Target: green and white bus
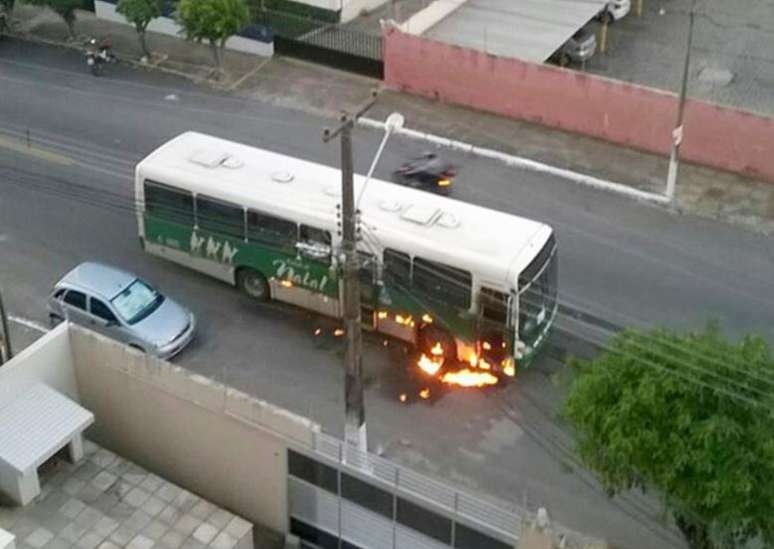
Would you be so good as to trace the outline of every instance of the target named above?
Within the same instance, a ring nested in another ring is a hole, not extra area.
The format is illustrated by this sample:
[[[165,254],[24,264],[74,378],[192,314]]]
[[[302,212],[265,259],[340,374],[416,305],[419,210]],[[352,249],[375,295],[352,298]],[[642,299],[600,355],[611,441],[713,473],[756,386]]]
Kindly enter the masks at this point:
[[[362,320],[365,328],[414,344],[423,353],[441,349],[444,357],[481,365],[497,374],[513,375],[517,366],[526,365],[547,337],[557,311],[557,248],[553,230],[545,224],[383,181],[371,180],[359,204]],[[332,317],[340,317],[342,309],[339,282],[341,171],[327,166],[190,131],[165,143],[137,165],[135,186],[139,234],[144,250],[232,284],[254,299],[282,301]],[[355,175],[355,193],[359,196],[365,177]]]

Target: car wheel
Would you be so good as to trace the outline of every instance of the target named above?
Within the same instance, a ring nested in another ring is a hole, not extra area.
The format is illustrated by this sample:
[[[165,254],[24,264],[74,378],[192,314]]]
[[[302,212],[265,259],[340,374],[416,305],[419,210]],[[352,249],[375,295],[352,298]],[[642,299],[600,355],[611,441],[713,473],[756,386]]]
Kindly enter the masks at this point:
[[[58,315],[54,314],[49,314],[49,324],[51,328],[53,328],[60,324],[64,319]]]
[[[252,269],[244,268],[238,271],[236,277],[237,286],[243,293],[252,299],[258,301],[267,301],[270,297],[270,289],[266,278],[260,273]]]

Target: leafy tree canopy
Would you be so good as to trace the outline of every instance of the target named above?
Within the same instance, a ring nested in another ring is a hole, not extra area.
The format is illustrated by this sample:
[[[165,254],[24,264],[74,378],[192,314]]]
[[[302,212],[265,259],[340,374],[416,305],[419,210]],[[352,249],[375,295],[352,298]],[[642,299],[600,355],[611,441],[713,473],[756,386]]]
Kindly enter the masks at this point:
[[[655,488],[663,497],[667,508],[692,547],[704,549],[739,547],[751,539],[774,547],[774,362],[765,340],[749,336],[737,344],[727,341],[714,324],[701,332],[683,335],[663,330],[623,332],[613,339],[608,350],[592,361],[574,361],[578,376],[572,382],[563,413],[578,431],[578,452],[585,465],[595,472],[611,495],[632,488]]]

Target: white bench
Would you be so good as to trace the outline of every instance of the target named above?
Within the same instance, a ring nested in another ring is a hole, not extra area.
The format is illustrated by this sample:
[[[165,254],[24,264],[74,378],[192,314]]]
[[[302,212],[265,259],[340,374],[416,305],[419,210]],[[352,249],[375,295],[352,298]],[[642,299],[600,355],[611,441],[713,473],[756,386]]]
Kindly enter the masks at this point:
[[[94,415],[67,397],[43,384],[38,383],[0,409],[0,491],[18,505],[25,505],[41,493],[38,475],[38,467],[64,447],[68,447],[70,461],[77,462],[83,458],[83,431],[94,422]]]

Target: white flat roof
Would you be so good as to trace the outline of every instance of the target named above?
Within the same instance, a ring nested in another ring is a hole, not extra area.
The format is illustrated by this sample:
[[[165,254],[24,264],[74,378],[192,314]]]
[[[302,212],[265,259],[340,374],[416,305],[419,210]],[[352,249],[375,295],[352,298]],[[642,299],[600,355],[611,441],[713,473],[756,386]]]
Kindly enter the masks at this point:
[[[545,224],[426,192],[378,180],[371,180],[360,204],[361,218],[368,231],[364,238],[375,237],[381,246],[394,248],[453,266],[466,268],[490,283],[509,285],[539,251],[553,231]],[[217,198],[336,232],[337,206],[340,202],[341,175],[338,169],[189,131],[161,146],[137,166],[138,184],[144,177],[202,194],[212,194],[217,190]],[[189,160],[203,151],[224,151],[242,162],[239,168],[209,168]],[[355,175],[355,194],[359,196],[365,177]],[[416,219],[429,216],[437,221],[427,225],[417,224]],[[287,174],[293,176],[290,182],[279,182]],[[477,183],[458,178],[460,185]]]
[[[426,32],[424,36],[438,41],[487,52],[496,55],[543,63],[577,31],[588,23],[607,4],[607,0],[469,0],[457,10]]]

